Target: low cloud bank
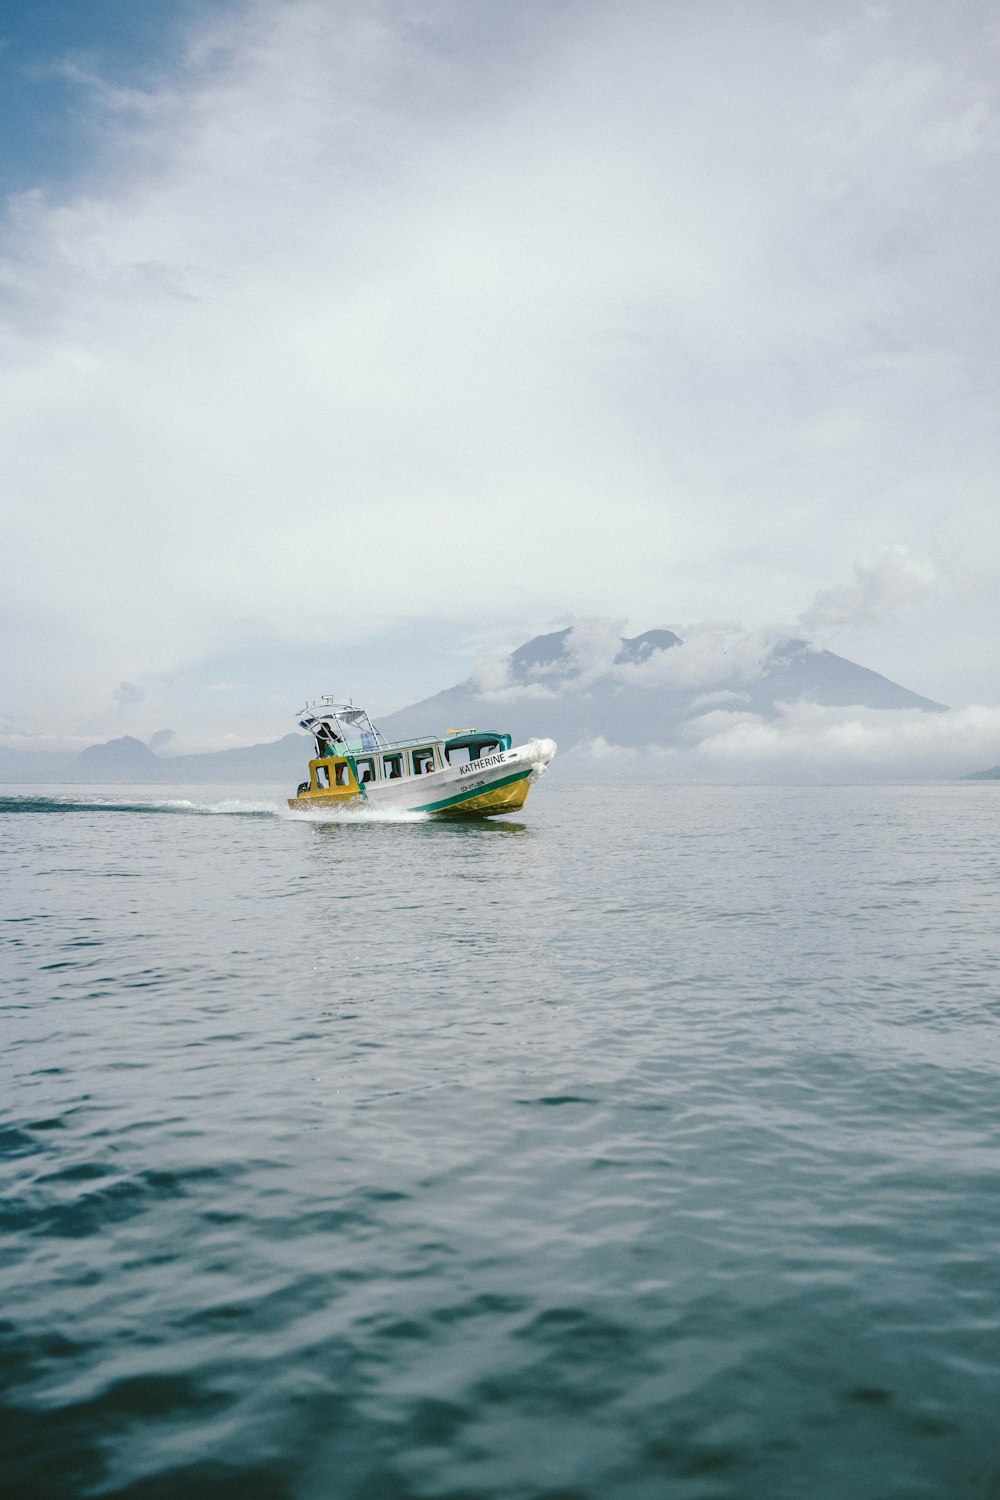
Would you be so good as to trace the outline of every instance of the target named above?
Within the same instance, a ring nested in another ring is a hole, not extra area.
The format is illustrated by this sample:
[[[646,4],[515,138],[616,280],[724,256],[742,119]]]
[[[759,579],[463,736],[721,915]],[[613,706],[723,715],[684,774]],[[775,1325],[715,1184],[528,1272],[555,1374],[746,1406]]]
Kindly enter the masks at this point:
[[[534,665],[515,677],[511,656],[490,658],[477,664],[470,679],[476,693],[495,701],[546,699],[587,690],[600,681],[653,690],[662,689],[711,690],[757,680],[776,646],[795,634],[795,626],[772,626],[745,632],[736,624],[701,623],[680,628],[681,641],[668,648],[653,649],[641,661],[617,660],[622,651],[625,621],[595,618],[571,621],[560,655]]]
[[[876,710],[858,706],[834,708],[800,702],[780,705],[774,719],[736,709],[715,708],[687,721],[684,744],[675,748],[652,745],[636,749],[615,745],[600,736],[564,757],[575,774],[604,774],[613,766],[630,779],[785,780],[897,780],[959,777],[1000,762],[1000,708],[975,705],[933,714],[920,710]]]
[[[771,626],[752,631],[743,631],[738,626],[701,623],[679,630],[681,643],[666,650],[654,650],[643,662],[618,664],[614,674],[622,683],[639,688],[705,690],[720,689],[724,683],[731,691],[733,683],[742,685],[759,680],[774,649],[795,633],[793,627]]]

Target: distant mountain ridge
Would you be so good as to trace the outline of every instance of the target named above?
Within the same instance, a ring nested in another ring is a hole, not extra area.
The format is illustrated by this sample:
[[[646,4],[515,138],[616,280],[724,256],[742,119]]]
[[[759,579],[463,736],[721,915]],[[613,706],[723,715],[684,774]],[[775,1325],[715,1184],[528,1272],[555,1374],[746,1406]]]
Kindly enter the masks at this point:
[[[309,735],[293,732],[276,741],[214,752],[166,757],[156,754],[148,745],[129,736],[91,746],[76,754],[0,750],[0,781],[11,782],[180,783],[244,780],[251,782],[298,782],[313,745]]]
[[[526,682],[539,673],[558,668],[566,663],[567,655],[566,648],[572,634],[572,626],[559,631],[537,636],[514,651],[510,658],[512,681]],[[615,658],[615,664],[637,664],[648,659],[653,652],[682,644],[680,637],[670,630],[651,630],[635,638],[621,638],[620,647]]]
[[[598,740],[628,747],[689,745],[705,715],[726,711],[775,719],[782,705],[802,701],[832,707],[940,712],[945,706],[914,693],[879,674],[800,639],[787,639],[774,644],[751,669],[734,657],[732,671],[720,657],[706,680],[685,680],[683,642],[673,631],[659,629],[605,645],[606,661],[569,627],[531,638],[509,655],[503,686],[487,688],[471,678],[394,713],[378,717],[378,725],[389,737],[398,738],[474,726],[509,731],[517,742],[541,734],[556,739],[563,751]],[[7,781],[183,782],[244,781],[298,783],[309,757],[311,737],[294,731],[273,742],[213,752],[165,757],[130,735],[92,746],[77,754],[0,750],[0,779]]]
[[[126,736],[100,744],[91,745],[78,754],[71,763],[78,772],[90,772],[94,780],[113,779],[132,779],[132,773],[155,771],[159,759],[147,744],[131,736]]]
[[[563,749],[599,738],[628,747],[676,744],[703,712],[723,708],[774,718],[780,704],[804,700],[825,706],[943,711],[945,706],[919,695],[870,670],[826,650],[817,651],[804,640],[788,639],[772,647],[756,676],[734,668],[730,676],[716,675],[710,682],[677,683],[661,686],[641,678],[659,652],[666,669],[683,642],[672,631],[652,630],[633,638],[623,638],[612,662],[595,675],[580,670],[570,650],[572,628],[529,640],[509,657],[509,681],[502,689],[481,690],[472,678],[381,720],[380,725],[390,736],[406,737],[440,724],[508,729],[516,740],[542,733],[554,737]]]

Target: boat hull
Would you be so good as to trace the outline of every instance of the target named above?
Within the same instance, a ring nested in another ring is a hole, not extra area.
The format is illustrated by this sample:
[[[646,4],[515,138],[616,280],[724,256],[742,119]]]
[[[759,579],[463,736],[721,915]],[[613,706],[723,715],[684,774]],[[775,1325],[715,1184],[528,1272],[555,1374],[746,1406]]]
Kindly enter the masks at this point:
[[[496,816],[519,810],[525,803],[533,780],[538,778],[531,770],[525,770],[490,785],[481,790],[464,788],[434,803],[415,809],[447,817],[485,817]]]
[[[376,810],[424,813],[447,818],[490,818],[518,811],[523,806],[533,783],[542,775],[556,749],[552,741],[540,740],[488,757],[489,764],[472,761],[464,765],[446,767],[426,775],[369,783],[362,792],[338,788],[307,790],[287,802],[294,811],[327,812],[348,808],[353,811],[366,807]]]

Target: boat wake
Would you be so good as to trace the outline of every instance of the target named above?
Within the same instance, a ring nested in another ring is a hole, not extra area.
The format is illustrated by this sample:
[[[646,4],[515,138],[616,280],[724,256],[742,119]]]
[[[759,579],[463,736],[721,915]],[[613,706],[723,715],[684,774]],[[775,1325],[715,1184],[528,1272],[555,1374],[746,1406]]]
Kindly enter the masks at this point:
[[[434,821],[432,815],[426,812],[351,804],[340,808],[316,809],[289,809],[281,813],[291,821],[328,824],[419,823]]]
[[[276,818],[295,822],[348,824],[389,823],[419,823],[431,821],[427,813],[377,808],[363,805],[329,809],[290,810],[285,803],[266,799],[225,798],[217,801],[200,801],[184,798],[75,797],[23,794],[12,796],[0,796],[0,814],[91,813],[113,813],[200,816],[226,816]]]
[[[67,797],[36,795],[0,796],[0,814],[51,813],[121,813],[170,815],[272,817],[281,815],[284,809],[277,802],[231,798],[213,802],[200,802],[180,798],[149,799],[102,797]]]

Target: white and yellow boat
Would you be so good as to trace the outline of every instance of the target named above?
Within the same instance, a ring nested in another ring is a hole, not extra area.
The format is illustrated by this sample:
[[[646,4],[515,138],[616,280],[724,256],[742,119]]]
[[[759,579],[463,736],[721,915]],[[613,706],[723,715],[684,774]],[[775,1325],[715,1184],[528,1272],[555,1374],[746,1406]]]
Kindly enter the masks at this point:
[[[390,741],[374,726],[364,708],[326,698],[304,706],[297,723],[315,737],[315,754],[309,763],[309,777],[287,803],[294,810],[332,810],[355,804],[390,811],[420,812],[451,817],[490,817],[518,811],[524,804],[531,786],[545,771],[557,748],[552,739],[535,739],[514,748],[509,734],[476,730],[448,731],[445,736]]]

